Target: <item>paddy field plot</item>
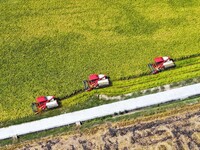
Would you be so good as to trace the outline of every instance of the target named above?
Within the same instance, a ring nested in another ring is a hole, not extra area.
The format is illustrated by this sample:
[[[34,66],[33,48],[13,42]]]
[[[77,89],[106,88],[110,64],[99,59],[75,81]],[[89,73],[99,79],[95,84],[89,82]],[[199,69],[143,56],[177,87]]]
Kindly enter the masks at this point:
[[[0,17],[1,21],[0,52],[0,106],[1,122],[33,115],[30,106],[37,96],[44,95],[54,95],[59,97],[63,97],[69,95],[75,91],[82,89],[82,80],[86,79],[89,74],[94,73],[105,73],[110,76],[113,81],[113,90],[106,90],[113,95],[126,93],[125,89],[119,89],[115,90],[115,84],[121,84],[119,80],[121,79],[148,73],[147,64],[151,62],[154,57],[166,55],[170,56],[176,60],[180,60],[179,68],[175,71],[168,71],[159,76],[165,76],[166,80],[156,81],[156,77],[146,77],[144,80],[147,85],[146,80],[150,80],[154,83],[147,86],[140,86],[140,89],[159,85],[173,81],[191,78],[199,76],[200,64],[199,65],[200,43],[200,3],[198,0],[182,1],[153,1],[149,2],[144,0],[136,1],[129,0],[119,1],[110,1],[84,0],[76,1],[72,0],[64,1],[53,0],[51,1],[43,0],[39,1],[31,0],[27,1],[21,0],[11,0],[7,1],[3,0],[0,4],[1,13]],[[70,100],[63,103],[63,107],[69,107]],[[181,63],[181,58],[188,58],[188,59]],[[133,90],[134,86],[129,86],[129,91]],[[171,72],[171,80],[167,73]],[[192,58],[189,57],[195,55],[198,57]],[[143,78],[137,80],[143,82]],[[132,85],[131,81],[126,84]],[[79,101],[73,102],[77,104]],[[91,95],[87,93],[84,95]]]

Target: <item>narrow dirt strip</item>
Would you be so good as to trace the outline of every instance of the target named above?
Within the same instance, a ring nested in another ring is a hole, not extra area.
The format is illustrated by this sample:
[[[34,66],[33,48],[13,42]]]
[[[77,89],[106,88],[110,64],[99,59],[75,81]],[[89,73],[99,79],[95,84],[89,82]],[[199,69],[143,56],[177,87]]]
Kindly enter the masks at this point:
[[[60,115],[43,119],[35,121],[24,123],[3,128],[0,128],[0,140],[12,137],[18,135],[22,135],[26,134],[40,131],[50,129],[67,125],[72,124],[78,122],[85,121],[106,116],[125,111],[133,110],[136,109],[149,106],[167,102],[174,100],[179,100],[184,99],[191,96],[199,95],[200,93],[200,83],[196,84],[195,84],[174,89],[166,91],[148,95],[143,96],[126,100],[103,105],[91,108],[73,112]]]

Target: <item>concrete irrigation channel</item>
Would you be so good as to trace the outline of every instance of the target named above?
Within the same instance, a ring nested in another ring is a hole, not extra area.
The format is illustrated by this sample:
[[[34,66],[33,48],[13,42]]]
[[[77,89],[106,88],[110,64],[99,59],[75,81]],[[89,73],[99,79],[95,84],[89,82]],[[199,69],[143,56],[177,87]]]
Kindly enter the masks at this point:
[[[30,122],[24,123],[17,125],[13,125],[8,127],[0,128],[0,140],[1,140],[30,133],[46,130],[59,127],[76,123],[106,116],[121,112],[128,111],[153,105],[164,103],[171,101],[180,100],[193,96],[198,95],[200,95],[200,83],[196,84],[195,84],[165,91],[157,93],[129,99],[121,101],[103,105],[91,108],[73,112],[69,113],[63,114],[56,116],[43,119]]]

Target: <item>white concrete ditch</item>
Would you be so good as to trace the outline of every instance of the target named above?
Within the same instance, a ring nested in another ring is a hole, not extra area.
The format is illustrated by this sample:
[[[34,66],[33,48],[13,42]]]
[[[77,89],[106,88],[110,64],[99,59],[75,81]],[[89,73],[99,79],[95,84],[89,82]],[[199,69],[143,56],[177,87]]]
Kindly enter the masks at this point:
[[[6,139],[12,137],[36,132],[50,129],[67,125],[73,124],[77,122],[80,122],[89,120],[106,116],[125,111],[128,111],[140,108],[158,104],[168,102],[174,100],[179,100],[187,98],[191,96],[199,95],[200,93],[200,83],[196,84],[195,84],[165,91],[157,93],[129,99],[126,100],[103,105],[91,108],[73,112],[69,113],[63,114],[56,116],[43,119],[30,122],[24,123],[17,125],[13,125],[8,127],[0,128],[0,140]]]

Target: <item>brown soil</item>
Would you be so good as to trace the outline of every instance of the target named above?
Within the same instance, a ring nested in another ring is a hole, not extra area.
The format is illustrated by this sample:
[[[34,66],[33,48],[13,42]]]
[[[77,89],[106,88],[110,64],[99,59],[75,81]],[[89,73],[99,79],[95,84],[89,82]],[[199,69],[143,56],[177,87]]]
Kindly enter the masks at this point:
[[[54,137],[48,137],[31,141],[26,142],[11,147],[7,147],[7,149],[40,150],[63,150],[61,149],[70,150],[77,150],[81,149],[88,150],[123,150],[134,149],[141,150],[145,149],[152,150],[181,150],[185,149],[200,150],[200,105],[198,104],[194,106],[188,106],[180,109],[159,114],[148,117],[138,119],[129,121],[123,121],[115,123],[109,123],[102,125],[96,126],[91,129],[87,129],[82,133],[78,132],[73,134],[67,134]]]

